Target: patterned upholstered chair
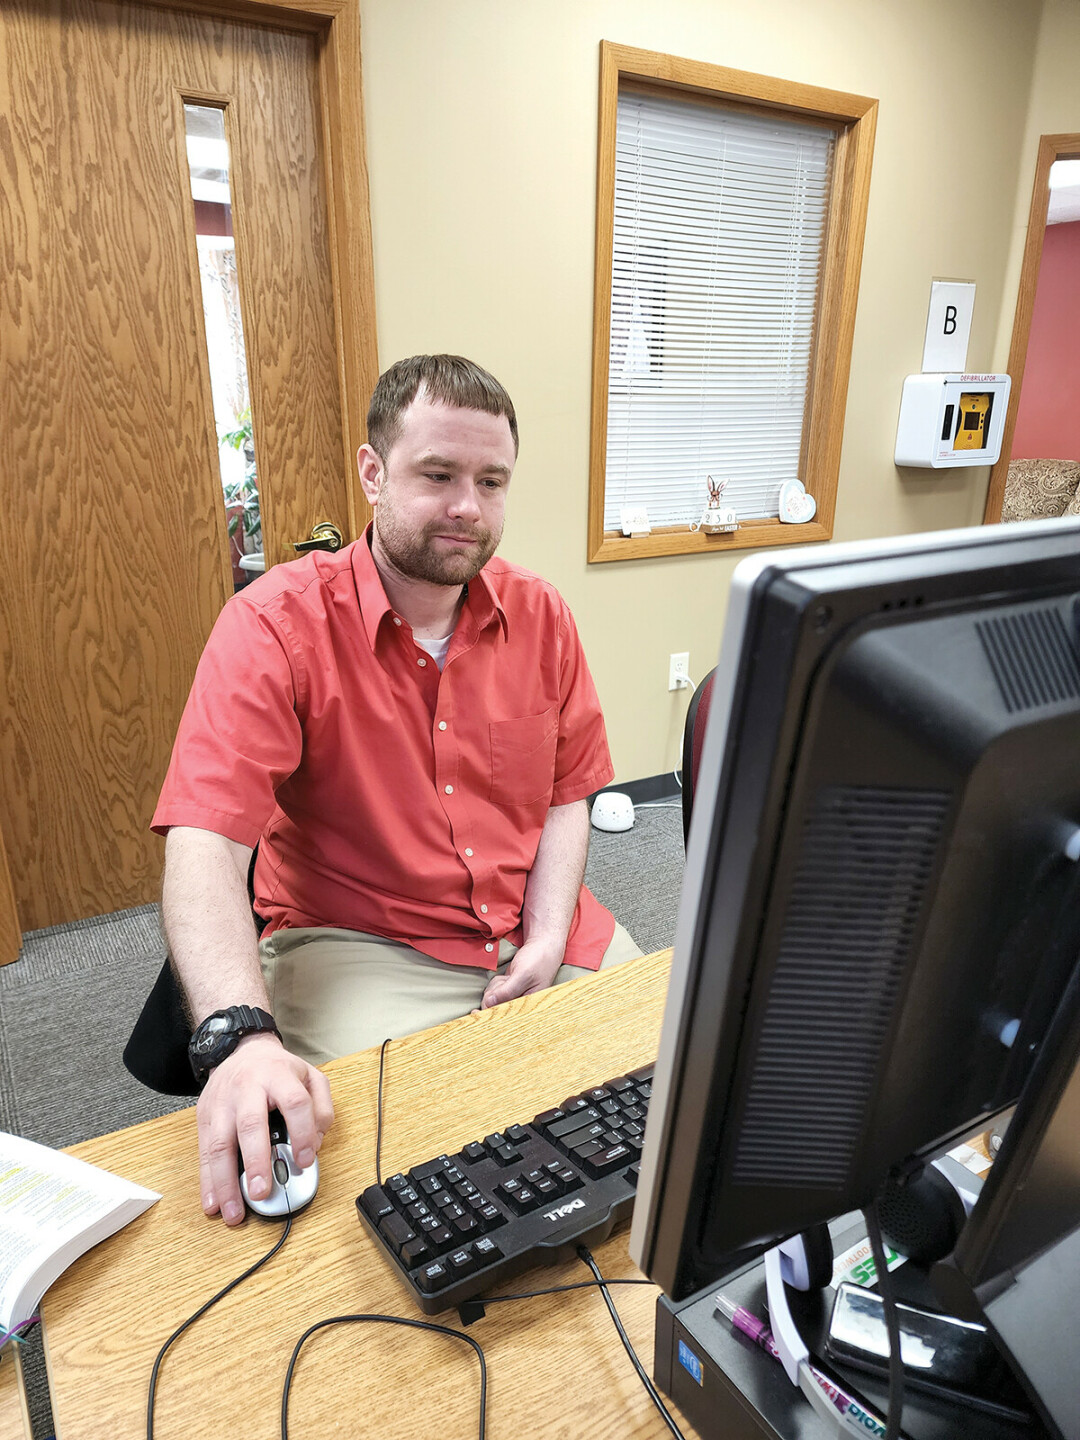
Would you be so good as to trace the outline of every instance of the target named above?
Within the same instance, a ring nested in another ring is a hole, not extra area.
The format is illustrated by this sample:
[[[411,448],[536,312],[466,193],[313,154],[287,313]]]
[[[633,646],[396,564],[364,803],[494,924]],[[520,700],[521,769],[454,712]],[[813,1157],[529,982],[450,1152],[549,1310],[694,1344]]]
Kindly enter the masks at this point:
[[[1080,460],[1020,459],[1009,463],[1001,516],[1003,522],[1060,517],[1066,515],[1080,515]]]

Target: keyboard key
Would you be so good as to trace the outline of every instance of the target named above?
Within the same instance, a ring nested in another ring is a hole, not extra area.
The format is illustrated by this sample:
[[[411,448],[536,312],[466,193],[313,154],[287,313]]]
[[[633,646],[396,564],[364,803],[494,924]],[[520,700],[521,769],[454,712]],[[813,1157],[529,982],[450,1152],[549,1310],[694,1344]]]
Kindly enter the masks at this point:
[[[422,1219],[431,1215],[431,1212],[428,1206],[422,1202],[418,1202],[406,1208],[405,1215],[415,1226]]]
[[[609,1116],[619,1113],[621,1107],[618,1101],[612,1098],[608,1098],[599,1103],[599,1108],[602,1114]]]
[[[462,1218],[468,1213],[462,1205],[456,1201],[451,1204],[442,1208],[441,1212],[444,1223],[450,1224],[454,1221]]]
[[[417,1191],[411,1186],[407,1186],[395,1192],[395,1200],[398,1205],[403,1208],[418,1201],[420,1197]]]
[[[589,1102],[581,1095],[577,1095],[568,1098],[562,1102],[561,1108],[568,1116],[575,1112],[588,1108]]]
[[[576,1130],[601,1119],[599,1111],[592,1107],[583,1106],[572,1112],[568,1112],[565,1118],[552,1124],[548,1128],[548,1135],[552,1140],[557,1141]]]
[[[503,1258],[503,1253],[496,1243],[487,1236],[473,1243],[472,1249],[477,1260],[482,1266]]]
[[[400,1254],[402,1246],[418,1237],[407,1220],[402,1216],[395,1212],[379,1221],[379,1230],[396,1254]]]
[[[435,1253],[440,1253],[457,1242],[451,1229],[444,1225],[441,1225],[427,1235],[428,1243]]]
[[[515,1124],[508,1127],[504,1133],[508,1142],[512,1145],[519,1147],[525,1144],[529,1138],[529,1132],[523,1125]]]
[[[506,1218],[495,1204],[489,1202],[481,1209],[476,1212],[478,1216],[483,1223],[486,1230],[496,1228],[507,1223]]]
[[[430,1294],[434,1293],[448,1285],[451,1281],[451,1276],[445,1265],[440,1262],[433,1262],[423,1267],[415,1277],[415,1283],[425,1293]]]
[[[454,1187],[454,1191],[461,1200],[465,1201],[479,1193],[476,1186],[467,1180],[463,1180]]]
[[[423,1235],[429,1235],[440,1227],[440,1221],[434,1216],[429,1214],[417,1222],[416,1229]]]
[[[610,1091],[604,1087],[598,1087],[584,1092],[585,1097],[589,1104],[599,1104],[610,1097]]]
[[[628,1072],[628,1078],[638,1084],[652,1080],[655,1070],[655,1063],[653,1063],[638,1068],[638,1069]]]
[[[540,1197],[529,1187],[523,1185],[514,1197],[512,1203],[522,1214],[538,1207],[542,1202]]]
[[[396,1193],[408,1187],[409,1183],[404,1174],[399,1172],[384,1182],[384,1188],[391,1192]]]
[[[462,1278],[472,1273],[478,1266],[478,1261],[470,1249],[459,1249],[447,1256],[445,1261],[448,1271],[453,1279]]]
[[[466,1207],[470,1208],[475,1212],[479,1212],[489,1203],[483,1194],[478,1191],[476,1193],[466,1197],[464,1202]]]
[[[539,1180],[531,1187],[543,1202],[559,1196],[562,1192],[558,1183],[550,1177],[546,1177]]]
[[[555,1177],[562,1187],[564,1194],[579,1188],[584,1184],[583,1178],[568,1166],[563,1166],[557,1173]]]
[[[403,1245],[400,1255],[401,1260],[410,1270],[434,1258],[429,1244],[425,1238],[419,1237]]]
[[[427,1177],[441,1175],[444,1170],[450,1168],[451,1162],[448,1156],[444,1154],[435,1159],[410,1169],[409,1175],[414,1185],[418,1185]]]
[[[637,1121],[624,1121],[621,1127],[623,1136],[640,1136],[644,1134],[644,1126]]]
[[[390,1214],[394,1213],[394,1207],[387,1193],[380,1186],[370,1186],[363,1193],[361,1197],[361,1204],[366,1215],[377,1225],[381,1219]]]
[[[560,1119],[565,1118],[565,1111],[559,1108],[554,1108],[543,1112],[535,1117],[533,1123],[538,1128],[544,1129],[549,1125]]]
[[[430,1197],[438,1194],[444,1187],[440,1179],[434,1176],[429,1176],[418,1182],[418,1188],[422,1194]]]
[[[460,1216],[452,1218],[450,1227],[459,1239],[466,1239],[482,1233],[482,1225],[472,1212],[465,1212]]]
[[[610,1130],[604,1132],[600,1138],[602,1143],[606,1146],[612,1146],[623,1142],[624,1137],[618,1131]]]
[[[586,1159],[601,1152],[604,1148],[598,1141],[592,1140],[579,1145],[571,1151],[572,1156],[580,1163]]]
[[[441,1213],[457,1203],[454,1196],[451,1192],[444,1190],[440,1190],[436,1195],[432,1197],[432,1203],[436,1210]]]
[[[636,1158],[626,1144],[616,1144],[597,1154],[583,1158],[583,1163],[587,1173],[594,1178],[599,1178],[621,1168],[624,1168]]]
[[[651,1098],[652,1090],[652,1086],[650,1082],[647,1082],[638,1086],[638,1093],[642,1098],[647,1100]]]
[[[513,1177],[495,1187],[495,1193],[497,1197],[507,1203],[513,1204],[516,1199],[518,1192],[524,1187],[522,1182],[518,1177]]]
[[[607,1127],[606,1123],[602,1121],[595,1121],[590,1124],[572,1132],[558,1141],[560,1147],[569,1151],[586,1142],[601,1137]]]
[[[640,1165],[636,1164],[627,1169],[625,1173],[625,1178],[632,1184],[636,1186],[638,1182],[640,1171]]]
[[[627,1108],[622,1112],[624,1120],[639,1121],[645,1119],[647,1114],[646,1109],[638,1105]]]
[[[500,1132],[496,1132],[485,1137],[484,1143],[488,1150],[493,1152],[507,1143],[504,1135]]]
[[[481,1142],[472,1142],[463,1148],[461,1155],[468,1164],[473,1165],[486,1158],[487,1152],[486,1148]]]
[[[441,1178],[444,1184],[453,1187],[455,1187],[464,1181],[464,1175],[455,1165],[451,1164],[446,1170]]]
[[[643,1137],[639,1136],[626,1136],[622,1142],[632,1151],[635,1156],[640,1156],[643,1149]]]
[[[505,1167],[517,1163],[522,1159],[521,1152],[510,1145],[506,1144],[497,1148],[493,1151],[494,1157],[499,1165]]]
[[[617,1094],[633,1088],[633,1083],[627,1076],[622,1076],[608,1082],[606,1088],[611,1092]]]

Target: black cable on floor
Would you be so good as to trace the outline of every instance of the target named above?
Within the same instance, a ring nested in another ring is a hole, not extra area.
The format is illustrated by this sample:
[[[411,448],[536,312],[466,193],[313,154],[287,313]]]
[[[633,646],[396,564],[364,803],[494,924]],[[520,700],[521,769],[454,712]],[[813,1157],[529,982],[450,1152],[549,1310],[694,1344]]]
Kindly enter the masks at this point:
[[[880,1226],[877,1204],[875,1200],[863,1211],[883,1305],[889,1345],[888,1398],[885,1440],[898,1440],[902,1424],[904,1375],[896,1292],[888,1266]]]
[[[375,1314],[361,1314],[335,1317],[318,1322],[307,1329],[297,1342],[289,1362],[282,1396],[281,1419],[281,1440],[288,1440],[288,1404],[294,1370],[301,1348],[311,1335],[321,1329],[332,1325],[350,1323],[382,1323],[432,1331],[466,1343],[477,1353],[480,1366],[480,1400],[478,1440],[485,1440],[487,1372],[483,1350],[475,1340],[459,1331],[430,1322]]]
[[[578,1255],[594,1275],[620,1338],[642,1382],[668,1428],[676,1440],[686,1440],[682,1434],[632,1347],[631,1343],[608,1291],[608,1283],[601,1274],[589,1250],[584,1246],[579,1246],[577,1250]]]
[[[154,1412],[158,1375],[166,1353],[175,1341],[213,1306],[263,1266],[281,1249],[291,1230],[292,1216],[291,1211],[286,1219],[282,1234],[271,1249],[244,1272],[229,1283],[176,1329],[163,1345],[155,1360],[150,1379],[147,1412],[147,1440],[153,1440]]]

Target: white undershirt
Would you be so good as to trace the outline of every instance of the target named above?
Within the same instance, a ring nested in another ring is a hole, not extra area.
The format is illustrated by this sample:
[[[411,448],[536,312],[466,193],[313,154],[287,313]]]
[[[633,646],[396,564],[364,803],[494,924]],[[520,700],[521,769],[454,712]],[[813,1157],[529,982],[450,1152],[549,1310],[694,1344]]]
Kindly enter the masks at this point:
[[[430,655],[441,672],[444,666],[453,631],[440,639],[416,639],[416,643]]]

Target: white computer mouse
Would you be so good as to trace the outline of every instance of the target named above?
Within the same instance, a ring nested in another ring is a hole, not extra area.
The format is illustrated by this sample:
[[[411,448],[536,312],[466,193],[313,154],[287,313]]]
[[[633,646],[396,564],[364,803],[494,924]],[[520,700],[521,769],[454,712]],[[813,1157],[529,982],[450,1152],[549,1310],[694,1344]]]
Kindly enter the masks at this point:
[[[594,801],[591,812],[591,822],[594,827],[603,831],[616,832],[626,831],[633,826],[635,818],[634,806],[628,795],[620,792],[601,792]]]
[[[317,1157],[307,1169],[301,1169],[297,1164],[283,1119],[277,1111],[271,1111],[268,1118],[271,1144],[271,1188],[266,1197],[256,1200],[249,1195],[242,1157],[239,1162],[241,1191],[246,1204],[252,1212],[266,1218],[282,1219],[303,1209],[314,1199],[318,1185],[319,1169]]]

